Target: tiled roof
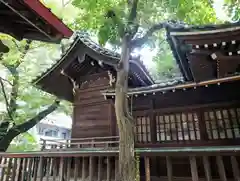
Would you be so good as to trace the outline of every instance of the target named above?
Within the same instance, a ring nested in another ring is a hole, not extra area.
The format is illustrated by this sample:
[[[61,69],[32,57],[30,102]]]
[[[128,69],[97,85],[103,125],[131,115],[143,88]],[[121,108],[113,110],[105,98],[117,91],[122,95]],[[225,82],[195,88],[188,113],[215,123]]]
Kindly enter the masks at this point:
[[[69,40],[68,45],[66,46],[64,51],[62,52],[61,57],[62,58],[58,59],[51,64],[49,68],[40,73],[33,81],[34,85],[46,75],[63,61],[68,54],[80,41],[85,44],[85,45],[99,54],[100,54],[109,58],[115,59],[116,60],[115,64],[117,64],[120,59],[120,54],[110,50],[103,47],[102,47],[93,41],[91,39],[88,33],[77,31],[76,31]],[[152,78],[150,77],[149,73],[143,63],[144,62],[139,62],[142,69],[147,75],[152,82],[153,82]],[[135,61],[133,56],[132,56],[130,61]]]

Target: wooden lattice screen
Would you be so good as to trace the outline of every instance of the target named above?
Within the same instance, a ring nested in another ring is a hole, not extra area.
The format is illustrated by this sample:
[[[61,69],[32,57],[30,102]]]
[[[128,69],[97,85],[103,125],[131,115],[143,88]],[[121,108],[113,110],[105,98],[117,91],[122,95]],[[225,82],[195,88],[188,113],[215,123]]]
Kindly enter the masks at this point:
[[[240,108],[205,108],[207,109],[195,110],[187,112],[161,113],[156,111],[152,112],[139,113],[135,118],[136,123],[135,130],[136,138],[136,142],[141,143],[150,143],[155,140],[157,143],[180,142],[184,141],[188,142],[200,140],[204,141],[211,140],[233,139],[240,138]],[[156,138],[153,140],[151,139]]]
[[[200,138],[199,124],[196,113],[178,113],[180,114],[176,114],[158,115],[156,116],[157,128],[157,141],[160,142],[174,141],[195,140],[199,140]]]
[[[205,111],[204,114],[204,118],[206,123],[206,127],[208,136],[208,139],[214,140],[219,139],[229,139],[240,138],[240,108],[233,108],[231,109],[217,109],[209,111]]]
[[[135,135],[136,133],[136,141],[140,143],[151,142],[151,138],[150,125],[150,118],[147,116],[140,116],[136,118]]]

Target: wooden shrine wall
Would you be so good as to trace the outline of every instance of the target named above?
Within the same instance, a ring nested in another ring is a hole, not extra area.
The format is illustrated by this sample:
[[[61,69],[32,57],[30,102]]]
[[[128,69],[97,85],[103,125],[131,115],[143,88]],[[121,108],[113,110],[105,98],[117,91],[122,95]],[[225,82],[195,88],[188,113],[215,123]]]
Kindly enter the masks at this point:
[[[99,73],[91,75],[81,78],[84,82],[78,90],[76,91],[74,104],[72,132],[72,138],[98,137],[112,136],[111,124],[112,110],[112,106],[109,100],[105,100],[103,96],[100,91],[106,89],[109,85],[108,86],[109,81],[108,79],[107,72],[102,72],[104,73]]]
[[[136,142],[143,146],[160,146],[157,144],[173,146],[181,144],[186,145],[193,145],[217,144],[239,144],[240,136],[240,93],[239,86],[236,85],[234,90],[232,83],[221,87],[207,87],[198,89],[194,89],[185,91],[181,90],[174,92],[170,92],[159,95],[139,95],[133,99],[132,104],[135,121]]]

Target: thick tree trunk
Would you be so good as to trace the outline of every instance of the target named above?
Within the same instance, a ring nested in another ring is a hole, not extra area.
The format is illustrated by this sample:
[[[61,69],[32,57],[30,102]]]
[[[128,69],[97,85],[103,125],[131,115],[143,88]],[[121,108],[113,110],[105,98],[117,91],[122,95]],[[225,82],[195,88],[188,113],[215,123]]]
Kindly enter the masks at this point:
[[[119,152],[119,180],[124,181],[135,181],[135,169],[134,146],[134,122],[132,117],[129,113],[128,102],[127,98],[128,84],[129,59],[130,57],[130,42],[126,36],[123,39],[121,58],[119,65],[119,68],[117,73],[116,90],[115,108],[117,121],[118,125],[120,139]]]

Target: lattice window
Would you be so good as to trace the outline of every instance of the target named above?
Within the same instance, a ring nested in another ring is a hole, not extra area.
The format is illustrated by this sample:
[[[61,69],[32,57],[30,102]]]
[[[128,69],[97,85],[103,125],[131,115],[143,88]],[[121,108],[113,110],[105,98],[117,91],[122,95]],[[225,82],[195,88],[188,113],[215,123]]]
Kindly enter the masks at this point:
[[[236,108],[238,109],[218,109],[204,112],[204,116],[206,123],[206,127],[208,135],[208,139],[225,139],[240,138],[240,119],[240,108]]]
[[[150,119],[151,118],[147,117],[141,116],[143,117],[137,117],[136,120],[135,132],[136,136],[136,141],[141,143],[142,142],[151,142],[151,138],[150,125]]]
[[[180,113],[176,114],[160,115],[156,117],[157,127],[157,142],[176,141],[194,140],[198,140],[200,139],[200,135],[198,119],[196,114],[194,113]]]

